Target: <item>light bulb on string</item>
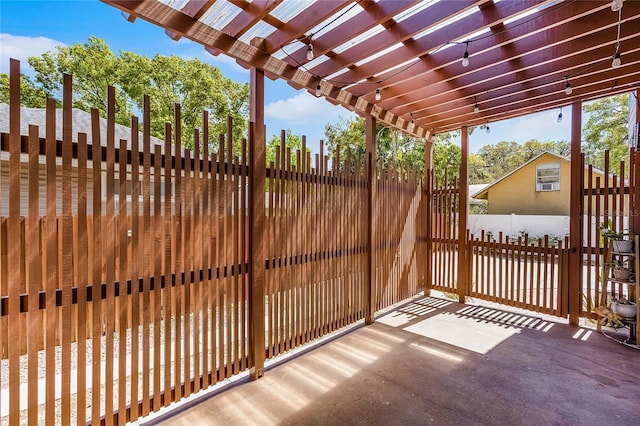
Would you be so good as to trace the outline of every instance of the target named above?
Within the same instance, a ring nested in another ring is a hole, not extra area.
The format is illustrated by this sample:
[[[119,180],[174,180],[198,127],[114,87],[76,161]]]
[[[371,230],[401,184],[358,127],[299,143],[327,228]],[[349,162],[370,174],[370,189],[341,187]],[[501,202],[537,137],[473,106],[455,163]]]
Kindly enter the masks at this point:
[[[380,88],[377,88],[375,94],[375,99],[376,101],[380,101],[381,99],[381,92]]]
[[[490,128],[488,122],[485,127],[486,129],[486,133],[489,134],[490,134]]]
[[[467,40],[466,44],[465,51],[463,55],[462,61],[461,63],[463,67],[468,67],[469,63],[469,59],[468,46],[469,42]]]
[[[612,61],[612,68],[616,68],[620,66],[621,64],[621,56],[619,52],[620,51],[616,51]]]
[[[480,109],[479,111],[479,107],[477,103],[476,103],[474,107],[474,113],[477,113],[475,114],[479,113]]]
[[[571,85],[568,79],[568,76],[565,76],[566,83],[565,86],[565,90],[564,90],[566,95],[571,95],[573,90]]]
[[[322,85],[318,84],[315,91],[315,95],[316,97],[320,97],[321,95],[321,86]]]
[[[624,0],[613,0],[611,6],[611,10],[614,11],[618,11],[622,9]]]
[[[306,56],[307,60],[310,61],[314,59],[314,51],[313,46],[310,42],[308,45]]]
[[[557,118],[557,122],[560,123],[562,122],[563,118],[562,110],[561,110]]]

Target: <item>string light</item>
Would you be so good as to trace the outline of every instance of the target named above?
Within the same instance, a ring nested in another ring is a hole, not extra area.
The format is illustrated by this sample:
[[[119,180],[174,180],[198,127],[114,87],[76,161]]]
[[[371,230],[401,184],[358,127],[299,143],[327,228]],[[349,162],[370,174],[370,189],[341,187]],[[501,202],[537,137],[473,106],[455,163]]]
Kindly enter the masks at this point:
[[[375,94],[375,99],[376,101],[380,101],[381,99],[381,92],[380,88],[377,88]]]
[[[616,68],[620,66],[621,64],[621,56],[618,50],[616,50],[616,52],[613,58],[612,65],[613,68]]]
[[[612,62],[612,68],[616,68],[620,66],[621,64],[621,56],[619,51],[620,47],[620,41],[621,19],[621,9],[618,9],[618,21],[617,26],[616,47],[615,54],[614,54]]]
[[[624,0],[613,0],[611,6],[611,10],[614,11],[618,11],[622,9]]]
[[[412,112],[410,112],[410,114],[411,120],[409,125],[408,128],[409,131],[413,131],[415,124],[414,118]]]
[[[566,83],[565,86],[565,90],[564,90],[566,95],[571,95],[573,90],[571,85],[568,79],[568,76],[565,76]]]
[[[320,97],[321,95],[321,87],[319,83],[316,88],[315,95],[316,97]]]
[[[314,52],[313,45],[310,43],[309,42],[307,49],[306,57],[308,61],[310,61],[314,59]]]
[[[486,133],[489,134],[490,134],[490,128],[488,122],[487,122],[485,126],[486,130]]]
[[[563,119],[562,109],[561,107],[560,112],[557,118],[557,122],[560,123],[561,123]]]
[[[461,63],[463,67],[467,67],[469,64],[469,56],[468,49],[469,41],[464,42],[466,43],[465,51],[463,55],[462,61]]]
[[[474,97],[475,106],[474,107],[474,113],[479,113],[479,108],[476,97]]]

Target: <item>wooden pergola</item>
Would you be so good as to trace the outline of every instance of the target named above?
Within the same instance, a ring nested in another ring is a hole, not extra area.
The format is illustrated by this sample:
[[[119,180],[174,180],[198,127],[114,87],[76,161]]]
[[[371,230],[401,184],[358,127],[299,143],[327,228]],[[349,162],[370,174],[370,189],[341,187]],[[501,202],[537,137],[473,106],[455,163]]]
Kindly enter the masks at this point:
[[[454,1],[371,1],[367,0],[303,1],[265,0],[249,2],[245,0],[102,0],[120,9],[128,20],[143,19],[164,28],[167,35],[176,40],[184,37],[200,44],[213,55],[226,54],[251,71],[251,121],[256,123],[256,141],[263,140],[263,74],[273,79],[281,78],[297,89],[302,88],[364,116],[367,121],[367,152],[375,152],[375,126],[377,122],[429,141],[432,134],[461,129],[460,197],[467,200],[468,127],[569,105],[572,109],[571,138],[572,179],[571,207],[572,275],[578,278],[580,271],[579,250],[582,214],[579,210],[581,191],[577,184],[580,178],[581,102],[636,90],[640,82],[640,1],[525,0],[521,1],[466,0]],[[578,322],[578,290],[574,287],[576,297],[569,301],[571,323]],[[466,259],[466,234],[459,232],[460,260]],[[460,229],[467,229],[467,205],[460,204]],[[463,267],[459,266],[458,286],[464,291],[467,281]],[[264,169],[264,163],[257,157],[256,173]],[[424,161],[430,165],[430,148]]]
[[[470,1],[316,1],[174,0],[160,1],[102,0],[120,9],[128,20],[143,19],[164,28],[167,35],[175,40],[185,37],[202,45],[211,55],[226,54],[251,71],[251,119],[257,126],[256,140],[262,140],[264,74],[273,79],[281,78],[297,89],[302,88],[367,117],[367,151],[375,152],[375,123],[380,122],[391,127],[428,140],[435,133],[462,129],[461,196],[467,199],[468,127],[568,105],[572,105],[572,181],[577,183],[580,173],[581,106],[584,101],[635,90],[640,80],[640,1],[572,1],[542,0],[497,2],[490,0]],[[576,253],[572,270],[579,276],[578,246],[581,213],[575,207],[571,215],[572,251]],[[570,311],[571,321],[578,323],[578,300],[572,300]],[[572,206],[579,206],[580,189],[572,184]],[[460,232],[460,259],[466,259],[465,236]],[[461,205],[460,228],[466,229],[466,206]],[[461,268],[458,285],[464,288],[467,281]],[[262,159],[252,157],[259,162],[254,171],[264,170]]]
[[[637,211],[640,200],[640,151],[630,149],[628,175],[584,179],[581,150],[582,102],[624,92],[640,96],[640,0],[590,1],[547,1],[262,0],[102,0],[122,10],[127,20],[144,19],[164,28],[169,37],[191,39],[212,54],[227,54],[250,71],[250,124],[239,156],[233,152],[232,119],[216,150],[210,150],[207,124],[188,136],[181,131],[181,106],[175,105],[173,123],[165,123],[164,145],[151,145],[149,97],[144,98],[141,120],[132,116],[130,141],[116,138],[116,88],[108,88],[105,132],[97,109],[91,111],[91,141],[74,125],[72,76],[64,75],[61,121],[55,100],[47,100],[45,138],[31,122],[28,135],[22,133],[20,63],[10,61],[9,132],[2,135],[0,171],[9,184],[0,201],[8,203],[8,217],[0,217],[0,352],[8,361],[8,399],[2,399],[10,425],[71,423],[120,424],[131,422],[248,369],[255,380],[264,374],[265,361],[359,320],[371,325],[379,311],[430,289],[479,298],[565,317],[575,326],[581,316],[593,318],[592,302],[600,295],[599,274],[589,261],[603,254],[598,231],[583,233],[583,221],[629,228],[640,235],[640,218],[622,210]],[[468,237],[466,204],[469,127],[563,106],[571,106],[570,236],[556,246],[504,241],[477,241]],[[283,138],[274,162],[265,163],[264,77],[283,80],[365,116],[367,154],[362,164],[317,153],[314,162],[305,148],[293,154]],[[375,170],[377,122],[427,141],[425,176]],[[460,129],[462,152],[459,185],[435,188],[429,168],[433,134]],[[182,139],[193,137],[194,150],[183,149]],[[62,122],[62,140],[55,139],[57,120]],[[46,377],[39,376],[44,349]],[[640,124],[639,107],[633,121]]]
[[[184,37],[202,45],[209,53],[228,55],[244,66],[261,68],[270,79],[282,78],[297,89],[303,88],[362,115],[371,115],[386,125],[426,139],[432,134],[486,123],[630,91],[638,85],[640,70],[640,1],[626,0],[619,11],[612,11],[612,1],[523,0],[519,1],[371,1],[367,0],[305,1],[264,0],[250,2],[245,0],[103,0],[123,11],[129,20],[143,19],[165,28],[167,34],[175,40]],[[616,52],[620,54],[620,66],[611,67]],[[461,63],[466,51],[469,65]],[[572,93],[564,93],[568,83]]]

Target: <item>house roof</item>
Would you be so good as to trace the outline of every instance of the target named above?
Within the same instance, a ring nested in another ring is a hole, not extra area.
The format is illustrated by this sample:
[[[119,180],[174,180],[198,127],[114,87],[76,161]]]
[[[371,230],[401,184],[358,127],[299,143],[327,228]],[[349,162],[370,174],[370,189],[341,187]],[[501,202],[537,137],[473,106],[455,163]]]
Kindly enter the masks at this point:
[[[39,138],[46,138],[46,110],[43,108],[33,108],[21,107],[21,135],[29,135],[29,125],[34,125],[39,127]],[[72,125],[73,131],[72,140],[76,142],[78,133],[87,133],[87,142],[89,145],[93,144],[91,126],[91,114],[82,110],[73,108]],[[121,139],[127,140],[127,149],[131,150],[131,128],[115,123],[115,139],[117,145]],[[0,132],[5,133],[9,133],[9,105],[4,103],[0,103]],[[56,111],[56,140],[62,140],[62,109],[58,108]],[[100,117],[100,133],[102,136],[100,140],[100,146],[106,146],[106,138],[107,120]],[[160,145],[162,148],[164,145],[162,140],[152,136],[151,139],[151,145]],[[142,133],[139,133],[139,147],[142,151]]]
[[[469,192],[469,201],[470,203],[475,202],[480,202],[474,198],[472,194],[480,193],[483,189],[489,186],[489,184],[470,184],[468,194]]]
[[[483,189],[471,195],[472,198],[481,199],[486,199],[490,189],[499,183],[507,179],[514,174],[528,165],[534,162],[544,155],[550,155],[562,161],[570,162],[570,159],[567,158],[550,151],[543,151],[543,152],[532,158],[523,164],[492,183],[488,185]],[[594,172],[598,174],[604,175],[603,171],[593,168]]]
[[[235,59],[241,66],[262,68],[268,77],[284,79],[293,87],[314,94],[318,85],[320,95],[361,115],[373,115],[381,123],[419,137],[505,119],[635,90],[640,82],[640,1],[625,0],[620,12],[612,11],[612,0],[493,0],[422,1],[406,0],[307,0],[303,1],[275,0],[101,0],[121,10],[127,21],[141,19],[162,27],[171,39],[185,38],[196,42],[213,55],[224,54]],[[621,66],[611,67],[617,45],[621,56]],[[460,62],[466,50],[470,59],[466,67]],[[573,90],[565,94],[567,82]],[[380,100],[376,99],[376,90],[380,90]],[[306,56],[311,45],[313,55]]]

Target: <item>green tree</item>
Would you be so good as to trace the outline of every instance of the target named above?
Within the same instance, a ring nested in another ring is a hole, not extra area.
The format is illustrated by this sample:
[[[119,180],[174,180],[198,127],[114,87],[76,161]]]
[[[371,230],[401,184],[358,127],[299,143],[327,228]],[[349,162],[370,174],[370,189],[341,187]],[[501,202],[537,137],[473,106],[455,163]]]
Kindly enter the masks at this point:
[[[36,86],[32,80],[26,75],[22,74],[20,83],[21,91],[21,105],[25,107],[34,108],[44,108],[46,104],[46,99],[47,95],[43,89]],[[0,73],[0,103],[9,103],[10,92],[9,75],[5,73]]]
[[[590,115],[583,129],[583,149],[587,163],[599,168],[604,168],[604,151],[609,149],[611,169],[618,174],[620,161],[627,159],[628,151],[628,93],[616,96],[600,99],[584,105],[582,110]]]
[[[384,167],[396,167],[403,170],[424,171],[424,155],[425,141],[395,131],[380,124],[376,125],[376,160]],[[365,120],[362,116],[347,120],[341,117],[338,123],[325,125],[325,136],[329,155],[333,157],[339,152],[341,160],[351,156],[358,161],[363,161],[366,150]]]
[[[438,134],[433,137],[432,163],[433,163],[434,176],[438,181],[443,182],[449,181],[451,178],[459,176],[459,172],[461,161],[461,148],[452,142],[453,136],[452,134]]]
[[[156,55],[151,58],[131,52],[121,52],[119,59],[121,76],[120,81],[121,87],[130,98],[138,110],[142,109],[143,94],[149,95],[151,104],[151,126],[153,135],[161,136],[164,131],[164,123],[173,121],[174,107],[176,103],[181,105],[183,144],[191,147],[193,130],[201,126],[203,108],[209,110],[209,122],[210,144],[216,147],[219,135],[227,133],[227,117],[233,117],[234,152],[239,152],[242,137],[246,136],[249,90],[249,85],[236,83],[224,77],[218,68],[208,65],[197,59],[188,60],[175,56]]]
[[[489,183],[495,180],[495,178],[489,166],[485,160],[484,157],[478,154],[473,153],[469,154],[468,167],[468,174],[469,184],[478,184]]]
[[[86,111],[95,108],[100,109],[101,115],[106,116],[107,100],[107,86],[113,86],[119,89],[121,75],[120,62],[116,56],[102,39],[92,36],[83,44],[79,43],[69,46],[56,48],[57,52],[45,52],[41,56],[28,58],[28,62],[35,71],[35,82],[50,97],[61,102],[63,74],[73,75],[73,107]],[[130,124],[130,117],[133,110],[131,101],[125,92],[118,90],[116,94],[116,121],[121,124],[126,125]]]
[[[302,150],[302,138],[298,135],[293,134],[292,129],[287,129],[285,133],[285,144],[286,148],[291,150],[290,154],[291,156],[291,164],[295,166],[297,165],[297,156],[296,152]],[[276,152],[279,147],[282,146],[282,141],[280,136],[275,134],[266,142],[266,161],[267,167],[270,167],[270,163],[272,162],[276,165]],[[284,159],[280,158],[281,164],[284,164]],[[306,152],[310,152],[309,147]]]
[[[151,104],[151,131],[154,136],[162,138],[164,134],[164,124],[172,121],[175,103],[181,104],[182,128],[182,142],[184,147],[193,148],[193,130],[202,126],[202,110],[209,110],[209,144],[213,149],[217,146],[220,134],[227,133],[227,117],[233,117],[233,133],[234,153],[239,154],[242,140],[247,135],[247,124],[249,89],[248,84],[240,84],[222,76],[220,70],[197,59],[186,60],[176,56],[166,56],[156,55],[152,58],[131,52],[114,53],[102,39],[92,36],[86,42],[58,48],[55,52],[48,52],[36,57],[30,57],[28,61],[35,71],[35,81],[25,79],[23,106],[43,105],[46,97],[51,97],[60,102],[62,95],[62,74],[73,75],[73,107],[87,111],[96,107],[104,117],[106,113],[107,86],[116,87],[116,122],[125,125],[130,125],[132,111],[141,112],[144,94],[149,95]],[[7,77],[0,76],[0,96],[4,96]],[[42,104],[32,100],[42,96]]]
[[[546,151],[552,152],[563,157],[568,158],[570,155],[570,144],[566,141],[549,141],[541,142],[535,139],[531,139],[523,144],[521,148],[522,157],[525,162],[530,160]]]

